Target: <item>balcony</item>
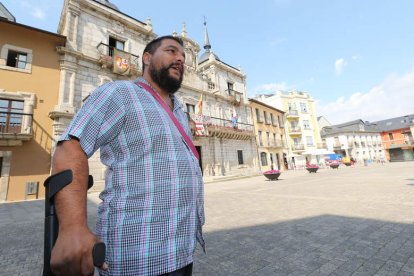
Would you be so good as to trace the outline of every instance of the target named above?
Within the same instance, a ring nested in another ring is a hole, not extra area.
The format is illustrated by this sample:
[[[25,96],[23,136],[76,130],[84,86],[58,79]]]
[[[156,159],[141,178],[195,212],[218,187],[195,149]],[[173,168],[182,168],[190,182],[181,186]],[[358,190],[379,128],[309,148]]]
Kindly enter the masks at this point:
[[[239,122],[235,125],[233,125],[233,121],[229,120],[201,115],[197,115],[192,113],[187,113],[189,119],[190,125],[194,138],[196,138],[199,136],[204,136],[222,138],[232,139],[239,140],[248,140],[255,137],[254,129],[253,125]],[[196,124],[197,122],[201,123],[206,131],[204,135],[198,135],[197,133]]]
[[[298,110],[288,110],[288,113],[287,111],[286,115],[288,119],[293,118],[299,118],[299,114]]]
[[[32,132],[33,114],[22,113],[16,112],[0,112],[0,146],[21,146],[23,143],[23,141],[29,141],[33,136]]]
[[[301,135],[301,128],[299,126],[291,127],[293,126],[289,127],[289,134],[292,135]]]
[[[413,139],[409,138],[407,139],[396,139],[388,141],[384,141],[384,148],[387,149],[392,149],[399,148],[408,149],[414,147],[414,143]]]
[[[327,147],[326,142],[321,142],[323,143],[317,143],[316,145],[318,150],[319,149],[326,149]]]
[[[229,102],[235,106],[239,106],[242,102],[243,94],[242,92],[239,92],[232,89],[226,89],[228,90],[224,90],[228,93],[228,98]]]
[[[285,143],[281,140],[275,140],[277,141],[272,141],[268,143],[268,147],[271,148],[279,149],[281,148],[285,148]]]
[[[102,68],[106,68],[111,70],[115,73],[128,76],[138,76],[140,73],[140,61],[139,56],[133,54],[122,50],[116,49],[115,47],[105,44],[101,42],[96,48],[100,54],[99,61],[102,67]],[[118,72],[114,67],[115,51],[117,51],[123,59],[127,61],[128,69],[123,72]]]
[[[292,151],[304,151],[305,149],[304,145],[300,143],[292,145]]]

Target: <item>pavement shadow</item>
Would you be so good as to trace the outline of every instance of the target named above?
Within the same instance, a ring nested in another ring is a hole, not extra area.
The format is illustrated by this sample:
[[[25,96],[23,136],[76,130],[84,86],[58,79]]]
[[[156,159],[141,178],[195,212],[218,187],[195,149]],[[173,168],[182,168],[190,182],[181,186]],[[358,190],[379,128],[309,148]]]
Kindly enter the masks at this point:
[[[409,183],[406,185],[409,185],[414,186],[414,180],[414,179],[405,179],[408,181],[412,181],[413,183]]]
[[[414,275],[414,225],[376,220],[330,215],[323,215],[314,217],[246,227],[237,227],[233,229],[210,232],[205,231],[206,255],[199,247],[196,252],[194,266],[194,275],[349,275]],[[43,234],[44,200],[0,204],[0,275],[41,275],[43,263]],[[88,199],[88,224],[94,229],[97,203]]]
[[[329,215],[319,216],[271,224],[259,225],[205,233],[206,247],[206,255],[198,247],[194,264],[194,275],[375,275],[414,275],[414,225],[367,219]]]
[[[43,263],[44,219],[45,215],[44,206],[44,200],[29,201],[0,204],[0,275],[42,275]],[[97,204],[88,199],[88,225],[93,230],[95,226],[96,218],[96,212]]]

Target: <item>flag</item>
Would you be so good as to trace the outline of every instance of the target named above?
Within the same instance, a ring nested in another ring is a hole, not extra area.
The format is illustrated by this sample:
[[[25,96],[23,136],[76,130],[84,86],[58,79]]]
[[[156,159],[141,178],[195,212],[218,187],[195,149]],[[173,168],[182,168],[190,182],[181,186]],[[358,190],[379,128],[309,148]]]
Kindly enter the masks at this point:
[[[130,71],[130,54],[122,51],[116,50],[118,49],[114,48],[113,57],[113,72],[119,74],[124,75],[128,75]]]
[[[203,99],[203,95],[201,95],[199,101],[196,106],[195,109],[195,114],[201,115],[202,113],[202,107]]]

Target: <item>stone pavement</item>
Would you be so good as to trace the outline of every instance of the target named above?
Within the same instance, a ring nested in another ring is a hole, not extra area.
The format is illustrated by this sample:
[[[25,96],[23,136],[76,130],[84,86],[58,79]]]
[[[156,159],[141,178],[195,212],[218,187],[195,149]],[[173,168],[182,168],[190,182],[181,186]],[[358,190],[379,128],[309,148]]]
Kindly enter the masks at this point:
[[[373,164],[367,167],[341,167],[337,170],[321,168],[315,175],[302,170],[283,172],[278,181],[268,181],[262,176],[205,184],[206,224],[204,228],[207,254],[198,249],[195,256],[194,275],[378,275],[414,275],[414,161],[405,163]],[[42,266],[43,214],[43,201],[0,204],[0,275],[40,275]],[[98,200],[96,193],[88,196],[90,225],[94,224],[94,214]]]

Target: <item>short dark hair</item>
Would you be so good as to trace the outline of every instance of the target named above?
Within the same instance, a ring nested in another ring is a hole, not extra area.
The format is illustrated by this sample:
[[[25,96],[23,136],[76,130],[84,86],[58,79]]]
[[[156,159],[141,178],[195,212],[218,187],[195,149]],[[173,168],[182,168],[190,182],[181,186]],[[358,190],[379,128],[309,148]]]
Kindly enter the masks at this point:
[[[144,53],[148,52],[149,54],[153,54],[159,47],[161,44],[163,40],[168,39],[174,40],[178,43],[183,47],[184,47],[184,43],[182,39],[176,36],[168,35],[166,36],[162,36],[155,39],[149,42],[146,46],[143,52],[142,59],[142,72],[144,72],[145,65],[144,63],[143,56],[144,58]]]

